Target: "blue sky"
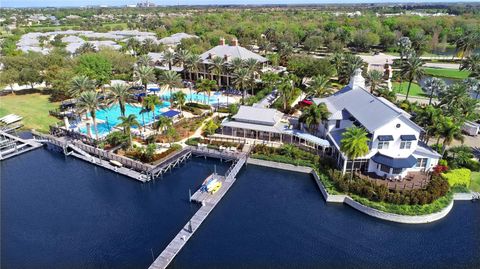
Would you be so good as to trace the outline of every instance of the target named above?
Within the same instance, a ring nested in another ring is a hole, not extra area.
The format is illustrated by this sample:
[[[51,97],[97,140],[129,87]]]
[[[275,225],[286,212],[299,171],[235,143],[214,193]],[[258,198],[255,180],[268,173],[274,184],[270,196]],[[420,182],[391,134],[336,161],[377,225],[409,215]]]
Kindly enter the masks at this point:
[[[206,4],[287,4],[310,3],[369,3],[402,2],[400,3],[409,2],[458,2],[454,0],[431,0],[427,1],[421,0],[404,0],[402,1],[394,0],[321,0],[158,0],[154,1],[151,1],[159,5],[176,5],[177,3],[183,5]],[[74,6],[97,5],[111,5],[119,6],[129,4],[135,4],[138,0],[0,0],[0,7],[34,7],[57,6]],[[475,2],[479,0],[465,0],[464,2]]]

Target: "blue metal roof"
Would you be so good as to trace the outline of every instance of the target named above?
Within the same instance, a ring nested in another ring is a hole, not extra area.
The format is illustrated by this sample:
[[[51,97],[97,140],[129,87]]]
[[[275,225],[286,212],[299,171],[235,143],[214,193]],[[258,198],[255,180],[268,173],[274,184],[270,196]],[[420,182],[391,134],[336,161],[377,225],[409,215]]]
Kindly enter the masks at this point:
[[[172,118],[180,114],[180,112],[175,110],[170,110],[168,111],[167,111],[161,114],[163,116],[167,117]]]
[[[392,141],[394,140],[392,135],[380,135],[376,138],[380,141]]]
[[[417,140],[415,135],[401,135],[400,137],[402,141],[412,141]]]
[[[378,153],[377,153],[371,158],[374,162],[394,168],[409,168],[413,167],[416,163],[417,162],[416,158],[412,155],[406,158],[394,158]]]

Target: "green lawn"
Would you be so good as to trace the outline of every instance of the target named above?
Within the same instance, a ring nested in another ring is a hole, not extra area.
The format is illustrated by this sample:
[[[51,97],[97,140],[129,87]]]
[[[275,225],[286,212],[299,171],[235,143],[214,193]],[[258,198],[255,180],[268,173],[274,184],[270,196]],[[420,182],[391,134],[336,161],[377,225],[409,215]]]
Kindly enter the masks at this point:
[[[53,124],[59,120],[49,115],[48,110],[54,110],[58,105],[58,103],[52,103],[48,101],[49,96],[36,93],[32,94],[20,95],[9,95],[0,97],[0,117],[13,113],[23,117],[24,129],[35,129],[41,131],[48,131],[48,126]]]
[[[470,73],[469,71],[461,71],[457,69],[436,68],[424,68],[425,73],[430,76],[439,77],[455,79],[463,79],[468,78],[468,77]]]
[[[401,86],[399,82],[394,82],[392,83],[393,91],[394,91],[400,94],[402,94],[406,95],[408,87],[409,82],[402,82]],[[409,96],[426,96],[424,92],[422,90],[420,86],[416,83],[412,83],[410,90]]]
[[[478,192],[480,192],[480,172],[472,172],[471,177],[470,189],[473,191]]]

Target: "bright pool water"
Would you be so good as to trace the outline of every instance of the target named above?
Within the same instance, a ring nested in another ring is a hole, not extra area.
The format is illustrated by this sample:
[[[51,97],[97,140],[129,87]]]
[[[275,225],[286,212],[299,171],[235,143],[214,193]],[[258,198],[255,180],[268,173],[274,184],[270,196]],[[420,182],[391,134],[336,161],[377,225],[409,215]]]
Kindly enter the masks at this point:
[[[106,135],[114,127],[120,123],[119,117],[121,116],[121,112],[118,104],[106,109],[97,110],[96,114],[96,118],[105,122],[97,123],[98,132],[100,136]],[[125,113],[127,116],[132,114],[137,116],[137,119],[142,126],[144,122],[147,124],[153,121],[153,112],[141,114],[142,107],[127,104]],[[168,107],[171,103],[165,102],[161,105],[156,107],[155,116],[160,115],[163,108]],[[80,128],[80,132],[87,134],[87,126]],[[94,134],[94,129],[91,125],[91,133]]]

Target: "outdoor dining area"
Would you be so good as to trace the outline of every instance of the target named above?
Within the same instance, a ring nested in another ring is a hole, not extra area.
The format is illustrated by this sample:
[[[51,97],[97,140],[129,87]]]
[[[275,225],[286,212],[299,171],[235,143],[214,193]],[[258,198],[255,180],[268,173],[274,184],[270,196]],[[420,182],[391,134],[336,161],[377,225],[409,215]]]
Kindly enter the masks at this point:
[[[376,184],[380,185],[384,185],[388,188],[392,190],[408,190],[421,189],[425,187],[429,182],[432,174],[421,171],[417,172],[408,172],[407,175],[402,178],[394,179],[386,179],[377,175],[376,173],[372,172],[361,172],[363,173],[357,172],[355,173],[359,178],[368,180]]]

